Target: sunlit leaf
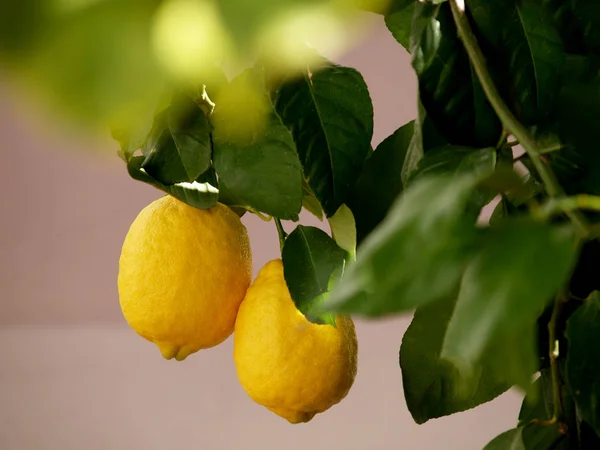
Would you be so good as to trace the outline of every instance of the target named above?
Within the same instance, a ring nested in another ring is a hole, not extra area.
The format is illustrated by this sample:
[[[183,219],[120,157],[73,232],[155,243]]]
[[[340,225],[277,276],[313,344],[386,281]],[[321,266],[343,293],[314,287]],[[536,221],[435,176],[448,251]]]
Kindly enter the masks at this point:
[[[218,189],[210,183],[205,181],[181,182],[168,186],[156,180],[145,172],[142,166],[144,158],[141,156],[137,157],[133,156],[130,160],[127,166],[130,176],[136,180],[149,184],[167,193],[192,206],[202,209],[206,209],[215,205],[218,199],[219,193]]]

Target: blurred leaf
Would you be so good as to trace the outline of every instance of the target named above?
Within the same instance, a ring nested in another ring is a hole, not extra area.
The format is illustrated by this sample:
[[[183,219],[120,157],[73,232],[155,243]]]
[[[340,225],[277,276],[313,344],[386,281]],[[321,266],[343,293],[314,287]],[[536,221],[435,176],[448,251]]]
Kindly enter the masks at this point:
[[[377,149],[367,158],[354,189],[352,196],[348,199],[348,205],[352,211],[356,220],[357,238],[359,244],[384,218],[393,202],[403,189],[402,179],[400,175],[413,134],[413,120],[397,130],[378,145]]]
[[[463,271],[472,253],[478,234],[474,227],[476,216],[465,214],[468,201],[478,181],[471,176],[424,178],[414,183],[399,197],[380,226],[366,238],[358,251],[357,261],[349,266],[344,277],[325,305],[326,310],[367,316],[381,316],[405,311],[444,298],[456,290]]]
[[[356,251],[356,228],[355,219],[351,210],[344,203],[336,212],[334,215],[328,218],[332,233],[333,238],[339,247],[347,251],[351,259],[355,259]]]
[[[142,166],[144,158],[141,156],[137,157],[133,156],[130,160],[127,165],[128,172],[133,179],[147,183],[169,194],[190,205],[202,209],[206,209],[215,205],[218,199],[219,191],[210,183],[205,181],[199,182],[198,181],[178,183],[168,186],[156,180],[145,172]]]
[[[442,356],[451,361],[464,373],[468,374],[478,364],[494,364],[497,378],[527,388],[536,369],[536,356],[534,350],[534,335],[536,319],[568,279],[577,255],[574,236],[570,228],[553,226],[536,222],[518,221],[502,227],[492,228],[484,248],[470,263],[463,277],[457,304],[445,337]]]
[[[102,125],[128,123],[153,107],[155,98],[161,94],[165,84],[164,75],[155,60],[149,36],[152,24],[152,18],[157,2],[125,2],[118,0],[105,0],[92,2],[51,17],[48,26],[27,59],[21,62],[25,72],[23,76],[34,95],[66,115],[76,123],[88,122]]]
[[[549,450],[553,449],[555,444],[562,436],[558,429],[558,423],[550,426],[546,426],[530,425],[526,427],[520,427],[506,431],[495,438],[483,448],[485,450]]]
[[[598,381],[598,374],[600,370],[600,356],[597,351],[590,351],[597,348],[600,342],[600,294],[596,290],[586,301],[569,319],[567,323],[566,335],[568,340],[567,361],[567,379],[577,406],[580,417],[591,425],[599,436],[600,434],[600,413],[598,406],[600,399],[600,385]]]
[[[439,358],[446,329],[456,302],[450,297],[422,307],[417,308],[413,319],[404,336],[400,352],[400,361],[405,399],[415,422],[421,424],[429,420],[469,409],[489,401],[506,391],[509,385],[496,379],[492,368],[485,365],[479,365],[475,368],[473,376],[464,379],[457,369],[448,362]]]
[[[214,165],[220,181],[226,184],[229,193],[246,205],[265,213],[279,218],[297,220],[302,204],[302,173],[291,135],[277,116],[273,115],[266,130],[252,141],[245,144],[223,140],[214,136]]]
[[[385,24],[394,37],[406,50],[410,52],[410,43],[411,27],[414,8],[415,8],[416,0],[397,0],[392,1],[392,5],[385,15]]]
[[[564,58],[564,50],[562,41],[548,12],[539,1],[499,0],[492,2],[485,0],[466,0],[467,8],[474,20],[478,31],[484,39],[489,51],[493,51],[494,57],[490,62],[496,81],[512,105],[518,117],[526,123],[533,123],[546,116],[553,108],[556,92],[558,91]]]
[[[327,313],[315,313],[315,307],[319,307],[325,300],[333,285],[342,274],[346,256],[346,252],[336,244],[336,242],[323,231],[318,228],[299,225],[287,238],[282,251],[282,257],[284,268],[284,276],[292,298],[298,309],[310,320],[316,323],[327,323],[335,326],[335,315]]]
[[[373,131],[373,109],[367,87],[360,73],[353,69],[327,63],[319,67],[309,66],[300,78],[290,79],[280,87],[274,96],[275,107],[285,124],[291,129],[306,179],[328,217],[334,214],[341,204],[345,202],[351,193],[370,148],[370,143]]]
[[[212,153],[211,138],[211,127],[204,111],[190,98],[186,96],[177,96],[169,109],[168,122],[168,126],[181,161],[187,175],[188,180],[193,180],[206,171],[210,165]]]
[[[436,5],[425,2],[417,2],[414,8],[410,46],[413,57],[412,63],[418,76],[420,99],[427,114],[443,138],[451,144],[480,147],[495,145],[501,133],[501,124],[487,100],[476,76],[473,72],[467,55],[463,45],[459,38],[448,4]]]

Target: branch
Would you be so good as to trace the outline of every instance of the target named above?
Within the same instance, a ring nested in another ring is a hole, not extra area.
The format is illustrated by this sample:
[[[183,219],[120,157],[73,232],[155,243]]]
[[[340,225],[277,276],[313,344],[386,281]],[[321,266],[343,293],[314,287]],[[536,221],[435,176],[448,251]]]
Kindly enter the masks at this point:
[[[538,147],[537,143],[526,128],[518,121],[500,95],[486,66],[485,58],[478,44],[465,13],[465,7],[464,0],[449,0],[451,8],[458,32],[486,96],[492,107],[502,123],[504,128],[517,139],[529,156],[540,176],[547,192],[550,197],[562,197],[564,192],[551,169],[542,162],[541,155],[544,151]],[[572,222],[582,234],[587,235],[588,231],[587,220],[577,211],[572,211],[567,214]]]

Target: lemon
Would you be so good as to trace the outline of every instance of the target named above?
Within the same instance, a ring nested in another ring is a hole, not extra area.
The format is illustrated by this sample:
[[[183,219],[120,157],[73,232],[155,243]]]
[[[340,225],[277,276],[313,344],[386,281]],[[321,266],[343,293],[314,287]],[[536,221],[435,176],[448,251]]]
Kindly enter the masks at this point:
[[[199,209],[188,205],[169,195],[153,202],[142,210],[132,224],[125,238],[119,262],[118,287],[121,307],[125,319],[138,334],[157,345],[165,358],[181,360],[200,349],[212,347],[223,341],[232,333],[238,308],[251,282],[252,268],[250,245],[247,231],[237,215],[220,202],[208,209]]]
[[[323,412],[339,402],[347,395],[354,381],[357,370],[357,341],[353,321],[348,317],[340,316],[336,318],[336,327],[311,323],[296,307],[291,298],[284,278],[282,260],[276,259],[266,264],[248,291],[240,307],[236,321],[234,335],[234,359],[239,380],[243,388],[252,399],[292,423],[308,422],[315,414]]]

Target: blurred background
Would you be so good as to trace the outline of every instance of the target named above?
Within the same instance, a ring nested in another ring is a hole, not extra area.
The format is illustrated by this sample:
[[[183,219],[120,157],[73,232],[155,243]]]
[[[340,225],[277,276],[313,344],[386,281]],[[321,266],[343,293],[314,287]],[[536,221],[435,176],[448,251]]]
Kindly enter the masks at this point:
[[[120,248],[128,227],[140,210],[163,193],[130,179],[105,126],[117,119],[130,120],[132,112],[114,107],[133,104],[118,93],[134,88],[153,90],[153,62],[143,59],[144,41],[139,41],[134,27],[144,25],[137,14],[126,18],[130,29],[100,19],[114,12],[110,9],[81,16],[73,32],[104,33],[108,22],[112,24],[110,45],[98,49],[100,56],[111,59],[110,49],[125,47],[130,58],[101,66],[86,59],[83,44],[61,56],[60,40],[74,37],[63,29],[45,51],[30,53],[16,36],[15,45],[2,47],[0,73],[0,151],[3,186],[0,197],[0,450],[50,450],[191,449],[224,450],[235,449],[454,450],[479,450],[498,433],[514,426],[522,397],[513,391],[479,408],[419,426],[414,423],[404,403],[397,351],[410,316],[382,321],[356,321],[359,344],[359,372],[354,387],[343,402],[305,424],[293,426],[251,401],[238,383],[232,357],[232,338],[216,348],[199,352],[181,363],[163,360],[157,348],[129,330],[120,312],[116,284]],[[332,35],[324,35],[322,52],[339,63],[359,69],[369,86],[375,110],[374,146],[416,115],[417,86],[408,55],[386,29],[381,16],[361,12],[352,18],[360,27],[339,26],[340,45],[331,46]],[[265,262],[280,256],[276,228],[250,214],[243,216],[253,245],[255,275]],[[126,79],[123,86],[103,85],[102,73],[116,69],[115,76],[134,73],[138,83]],[[193,75],[198,65],[183,63],[186,57],[170,63],[179,76]],[[45,90],[34,78],[44,70],[52,74],[50,88]],[[83,3],[100,3],[93,0],[60,0],[64,7],[85,9]],[[71,98],[69,104],[56,108],[49,93]],[[302,222],[323,227],[313,216],[303,215]],[[14,26],[2,35],[3,43],[17,31]],[[32,55],[37,65],[17,66]],[[35,15],[32,29],[45,18],[42,13]],[[38,12],[34,0],[22,2]],[[243,60],[233,58],[232,71]]]

